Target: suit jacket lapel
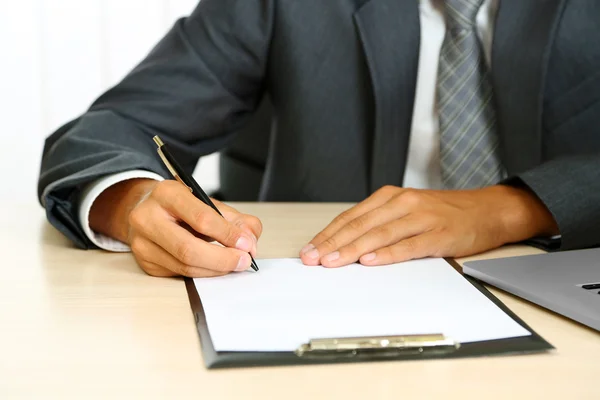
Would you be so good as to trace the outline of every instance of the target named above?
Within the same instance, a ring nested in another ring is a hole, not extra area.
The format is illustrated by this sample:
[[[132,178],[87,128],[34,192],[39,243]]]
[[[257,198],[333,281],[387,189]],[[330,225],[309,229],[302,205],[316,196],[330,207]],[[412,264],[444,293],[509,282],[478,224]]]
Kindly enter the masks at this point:
[[[566,0],[547,0],[539,1],[517,0],[501,0],[496,20],[492,56],[492,79],[495,90],[500,137],[504,162],[509,174],[513,175],[531,168],[542,162],[541,141],[543,93],[549,55],[558,20]]]
[[[420,39],[420,29],[418,1],[390,0],[367,0],[356,12],[354,17],[370,72],[375,101],[375,120],[370,179],[370,187],[373,191],[386,184],[402,185],[407,155],[415,93],[419,55]]]

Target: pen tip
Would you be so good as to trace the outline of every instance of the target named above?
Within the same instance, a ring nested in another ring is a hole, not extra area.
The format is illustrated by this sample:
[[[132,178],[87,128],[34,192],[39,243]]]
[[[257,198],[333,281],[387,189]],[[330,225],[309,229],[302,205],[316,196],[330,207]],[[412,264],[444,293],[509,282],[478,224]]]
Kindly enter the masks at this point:
[[[253,260],[255,259],[252,259],[251,266],[254,271],[259,271],[259,269],[255,261]]]

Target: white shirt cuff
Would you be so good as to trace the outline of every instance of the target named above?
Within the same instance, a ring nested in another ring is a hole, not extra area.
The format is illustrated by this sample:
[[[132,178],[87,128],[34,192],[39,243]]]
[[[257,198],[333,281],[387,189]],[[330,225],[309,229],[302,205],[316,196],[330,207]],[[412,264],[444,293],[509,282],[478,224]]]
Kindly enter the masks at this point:
[[[94,202],[99,196],[103,192],[110,187],[118,183],[131,179],[144,178],[161,181],[165,178],[155,173],[142,170],[133,170],[107,176],[99,179],[88,185],[82,192],[79,205],[78,215],[81,226],[84,232],[91,242],[100,248],[108,251],[117,252],[126,252],[130,251],[129,246],[117,240],[95,232],[91,228],[89,222],[89,216],[91,208]]]

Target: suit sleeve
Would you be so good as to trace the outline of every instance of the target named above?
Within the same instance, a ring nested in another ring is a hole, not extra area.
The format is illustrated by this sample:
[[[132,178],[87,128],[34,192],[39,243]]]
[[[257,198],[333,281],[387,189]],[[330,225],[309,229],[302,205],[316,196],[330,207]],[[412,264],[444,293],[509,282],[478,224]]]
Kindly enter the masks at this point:
[[[269,49],[275,0],[203,0],[189,17],[179,20],[143,61],[118,84],[99,97],[84,115],[62,127],[45,140],[38,185],[38,196],[51,224],[82,248],[95,247],[83,232],[77,216],[78,202],[83,187],[101,177],[130,170],[144,170],[168,176],[157,155],[152,136],[159,135],[166,142],[184,167],[191,172],[200,157],[223,148],[253,113],[263,94],[264,78]]]
[[[560,241],[543,240],[538,237],[534,243],[549,250],[568,250],[600,246],[600,154],[588,154],[559,158],[545,163],[540,166],[519,175],[518,178],[534,192],[546,206],[554,217],[559,227],[561,236]]]

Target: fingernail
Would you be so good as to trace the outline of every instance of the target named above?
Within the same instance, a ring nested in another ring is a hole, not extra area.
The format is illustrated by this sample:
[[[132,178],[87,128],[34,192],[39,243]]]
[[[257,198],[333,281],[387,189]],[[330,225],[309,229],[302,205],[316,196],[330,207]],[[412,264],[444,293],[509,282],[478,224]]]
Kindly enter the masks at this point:
[[[301,249],[300,254],[303,255],[309,251],[315,248],[316,247],[312,244],[310,243],[306,245]]]
[[[325,256],[325,260],[329,262],[331,262],[335,261],[340,258],[340,254],[339,251],[335,251],[335,252],[328,254],[330,255]]]
[[[370,262],[376,259],[376,253],[370,253],[363,256],[362,259],[365,262]]]
[[[252,233],[250,234],[253,242],[252,245],[252,249],[251,247],[250,253],[254,256],[256,256],[257,250],[257,244],[258,240],[256,236]]]
[[[318,259],[319,257],[319,253],[317,249],[312,249],[314,250],[311,250],[306,253],[305,254],[306,257],[310,259]]]
[[[244,236],[241,236],[237,241],[235,247],[240,250],[248,252],[252,249],[253,244],[251,240]]]
[[[247,270],[250,266],[250,259],[248,255],[247,254],[243,254],[239,259],[238,264],[235,270],[237,272],[239,272]]]

